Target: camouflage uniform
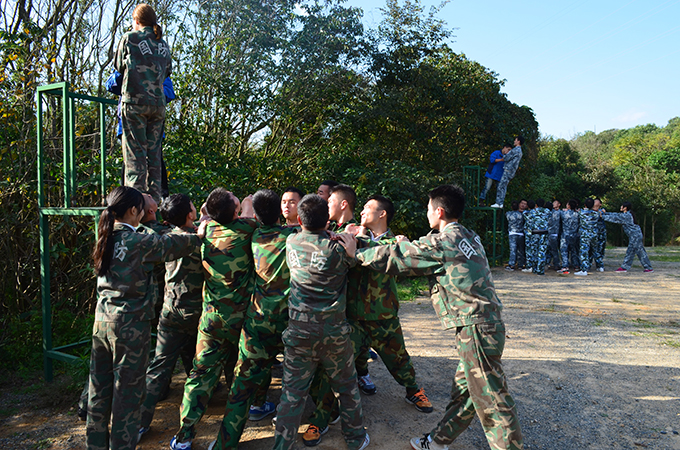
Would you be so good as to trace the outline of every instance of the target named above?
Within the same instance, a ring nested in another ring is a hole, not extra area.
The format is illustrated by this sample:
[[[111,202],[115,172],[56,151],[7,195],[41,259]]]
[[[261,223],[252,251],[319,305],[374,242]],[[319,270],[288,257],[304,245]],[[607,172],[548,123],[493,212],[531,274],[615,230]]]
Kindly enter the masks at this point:
[[[505,330],[501,317],[502,304],[497,296],[483,246],[479,237],[458,223],[448,223],[441,232],[431,234],[411,243],[405,242],[358,250],[356,259],[363,265],[388,274],[413,276],[432,275],[432,303],[445,329],[456,329],[456,339],[460,361],[453,382],[451,400],[442,419],[429,435],[439,445],[450,445],[469,425],[477,412],[491,449],[523,449],[523,439],[513,400],[509,392],[501,361],[505,340]]]
[[[553,267],[557,268],[561,267],[560,258],[560,235],[561,215],[561,211],[552,209],[550,212],[548,223],[548,248],[546,260],[546,265],[551,263]]]
[[[350,328],[345,319],[346,297],[346,277],[348,268],[354,264],[354,260],[348,258],[342,246],[337,241],[329,241],[326,231],[314,232],[304,230],[298,234],[290,236],[287,241],[287,259],[291,274],[291,289],[289,303],[289,325],[283,335],[285,353],[281,400],[278,407],[274,449],[294,448],[302,413],[314,372],[321,365],[328,376],[333,390],[338,393],[340,401],[340,413],[343,434],[350,449],[356,449],[362,445],[366,434],[363,424],[363,418],[350,338]]]
[[[560,247],[562,263],[562,268],[567,269],[569,268],[569,263],[571,260],[571,266],[575,268],[580,267],[579,256],[579,215],[577,211],[567,209],[562,211],[561,210],[562,232],[560,243]]]
[[[597,226],[597,236],[596,243],[594,247],[591,251],[592,256],[595,262],[597,268],[604,268],[604,263],[603,261],[605,253],[607,236],[605,220],[602,216],[599,216]]]
[[[522,156],[522,150],[520,145],[510,150],[504,157],[504,169],[503,174],[498,184],[497,189],[496,204],[501,205],[503,204],[506,194],[508,185],[511,179],[514,178],[516,172],[519,166]]]
[[[131,31],[124,34],[118,46],[114,60],[114,68],[123,75],[121,90],[121,114],[123,127],[122,146],[125,165],[125,185],[134,187],[143,192],[148,192],[158,203],[161,198],[161,148],[166,100],[163,88],[163,82],[171,73],[172,64],[169,46],[164,40],[156,40],[152,27],[145,27],[138,31]]]
[[[355,364],[358,374],[368,373],[368,359],[360,356],[367,354],[370,347],[374,348],[395,380],[404,387],[414,392],[418,390],[413,366],[406,348],[398,314],[399,307],[395,277],[366,269],[358,268],[359,278],[355,280],[348,280],[347,309],[347,319],[353,329],[352,340],[356,357]],[[389,230],[378,238],[366,238],[360,237],[361,247],[368,247],[396,242],[394,234]]]
[[[215,449],[233,449],[237,447],[248,417],[248,412],[251,405],[262,405],[266,400],[266,391],[271,379],[271,368],[277,355],[284,352],[281,336],[288,323],[288,302],[290,274],[286,261],[286,238],[300,229],[274,225],[260,227],[253,233],[251,245],[255,268],[255,280],[253,293],[239,341],[239,355],[223,421],[220,428]]]
[[[536,227],[534,226],[535,214],[535,208],[532,210],[527,210],[523,212],[524,220],[525,249],[526,265],[527,269],[531,268],[535,268],[535,254],[536,250],[533,245],[535,242],[532,238],[532,230]]]
[[[524,215],[519,211],[509,211],[505,213],[508,224],[509,244],[510,254],[508,264],[510,266],[516,266],[519,268],[523,267],[525,263],[524,251],[523,250],[525,242],[524,229]]]
[[[97,277],[97,288],[98,298],[93,329],[87,420],[87,446],[89,450],[120,449],[135,449],[140,423],[140,410],[145,394],[144,379],[149,357],[150,321],[154,315],[152,297],[155,286],[152,266],[159,261],[170,261],[190,254],[200,243],[199,237],[186,235],[156,236],[142,235],[127,225],[116,223],[109,239],[113,240],[114,250],[110,268],[106,275]],[[109,433],[109,421],[112,427]]]
[[[597,224],[599,216],[599,212],[584,208],[579,213],[580,248],[579,257],[581,270],[586,272],[590,270],[590,252],[597,244]]]
[[[544,274],[547,253],[548,239],[548,223],[551,211],[546,208],[540,207],[536,207],[527,214],[532,218],[527,220],[532,226],[528,240],[527,246],[531,248],[531,265],[533,272],[540,275]]]
[[[602,216],[605,221],[622,224],[624,231],[629,238],[629,242],[625,257],[621,267],[626,270],[630,270],[634,256],[637,255],[644,269],[651,270],[652,268],[649,258],[644,248],[644,237],[640,227],[634,221],[632,214],[629,212],[618,213],[610,212],[603,212]]]
[[[162,393],[170,383],[175,365],[179,356],[186,356],[186,349],[191,349],[189,360],[184,362],[185,370],[189,371],[195,348],[199,318],[201,314],[202,292],[204,278],[199,247],[192,254],[165,264],[166,270],[164,301],[159,320],[155,355],[146,372],[146,398],[141,410],[142,415],[141,427],[149,427],[152,421],[156,405]],[[187,227],[176,227],[169,234],[195,234],[195,229]]]
[[[257,226],[256,221],[249,219],[237,219],[225,225],[212,221],[208,222],[206,233],[201,251],[205,280],[203,291],[203,310],[199,323],[195,355],[191,372],[185,383],[184,396],[180,409],[180,428],[176,435],[178,442],[186,442],[195,436],[194,428],[204,413],[222,369],[229,376],[238,356],[238,342],[253,288],[253,259],[251,245],[251,237]]]

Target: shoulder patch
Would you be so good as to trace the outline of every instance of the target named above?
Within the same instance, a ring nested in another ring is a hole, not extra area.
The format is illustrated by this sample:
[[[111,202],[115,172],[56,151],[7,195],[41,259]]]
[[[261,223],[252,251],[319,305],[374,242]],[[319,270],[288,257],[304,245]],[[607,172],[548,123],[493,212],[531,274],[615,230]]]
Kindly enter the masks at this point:
[[[477,253],[470,243],[467,239],[464,239],[459,242],[458,247],[465,256],[469,259],[473,256],[477,256]]]

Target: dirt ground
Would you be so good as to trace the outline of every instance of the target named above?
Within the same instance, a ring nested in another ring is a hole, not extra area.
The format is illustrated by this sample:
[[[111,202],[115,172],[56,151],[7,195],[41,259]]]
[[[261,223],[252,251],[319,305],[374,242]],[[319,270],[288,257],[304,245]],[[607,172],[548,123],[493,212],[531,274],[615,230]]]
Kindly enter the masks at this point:
[[[581,278],[548,271],[544,277],[494,268],[493,272],[499,295],[505,306],[504,315],[508,336],[504,356],[504,365],[510,389],[516,401],[527,449],[680,449],[680,277],[680,262],[680,248],[650,250],[655,273],[645,274],[637,263],[629,274],[614,273],[626,249],[608,249],[604,273],[593,273]],[[453,332],[443,331],[427,298],[422,297],[413,302],[403,304],[400,315],[408,349],[412,357],[420,384],[426,391],[434,405],[433,414],[419,413],[403,400],[404,390],[391,377],[380,360],[370,362],[370,370],[379,391],[375,396],[362,396],[366,427],[371,438],[369,449],[409,449],[408,440],[431,429],[445,411],[457,362]],[[0,411],[13,404],[16,412],[0,416],[0,449],[84,449],[84,424],[77,419],[74,408],[43,407],[35,398],[12,389],[0,390]],[[143,450],[166,449],[178,425],[178,410],[184,376],[179,374],[174,378],[169,399],[159,404],[151,430],[137,448]],[[225,388],[216,395],[198,428],[193,448],[204,450],[215,437],[227,394]],[[258,422],[249,422],[239,448],[245,450],[270,449],[273,443],[273,428],[269,419]],[[479,421],[475,422],[450,448],[455,450],[488,448]],[[321,450],[346,449],[338,424],[334,425],[317,448]],[[280,394],[280,379],[274,378],[269,400],[277,402]]]

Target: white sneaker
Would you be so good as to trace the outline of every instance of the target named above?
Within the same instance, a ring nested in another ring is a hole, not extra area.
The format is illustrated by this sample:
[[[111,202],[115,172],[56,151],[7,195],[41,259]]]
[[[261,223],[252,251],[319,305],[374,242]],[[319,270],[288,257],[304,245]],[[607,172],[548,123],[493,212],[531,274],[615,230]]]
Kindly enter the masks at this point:
[[[524,268],[526,269],[522,269],[522,272],[526,273],[530,273],[534,271],[533,270],[532,268]]]
[[[444,445],[438,444],[432,440],[428,433],[421,437],[416,437],[411,439],[410,443],[413,449],[418,450],[449,450],[449,447]]]
[[[604,272],[604,267],[600,267],[596,270],[599,272]]]
[[[364,441],[362,444],[358,449],[358,450],[362,450],[369,446],[370,440],[368,433],[367,434],[366,432]]]
[[[489,206],[492,208],[498,208],[502,209],[503,208],[503,204],[502,204],[495,203]]]
[[[579,272],[575,272],[574,275],[579,276],[586,276],[588,275],[587,271],[577,271]]]

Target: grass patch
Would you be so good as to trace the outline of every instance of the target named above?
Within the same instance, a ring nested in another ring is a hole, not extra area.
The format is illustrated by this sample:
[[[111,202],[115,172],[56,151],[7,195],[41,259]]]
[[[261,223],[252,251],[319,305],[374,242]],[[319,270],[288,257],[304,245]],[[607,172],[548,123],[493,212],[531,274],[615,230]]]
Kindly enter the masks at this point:
[[[596,319],[593,321],[593,325],[596,326],[602,326],[604,324],[604,320],[602,319]]]
[[[658,324],[639,318],[637,318],[630,321],[637,327],[640,328],[653,328],[658,326]]]
[[[680,254],[676,255],[648,255],[651,261],[668,262],[680,262]]]
[[[667,346],[675,348],[680,348],[680,342],[679,342],[675,340],[668,339],[663,341],[662,340],[661,344]]]
[[[614,297],[612,298],[612,302],[617,303],[622,303],[622,301],[621,300]]]
[[[427,295],[429,291],[429,285],[426,277],[419,277],[415,278],[403,278],[398,281],[397,286],[397,291],[400,302],[410,302],[419,296]]]

